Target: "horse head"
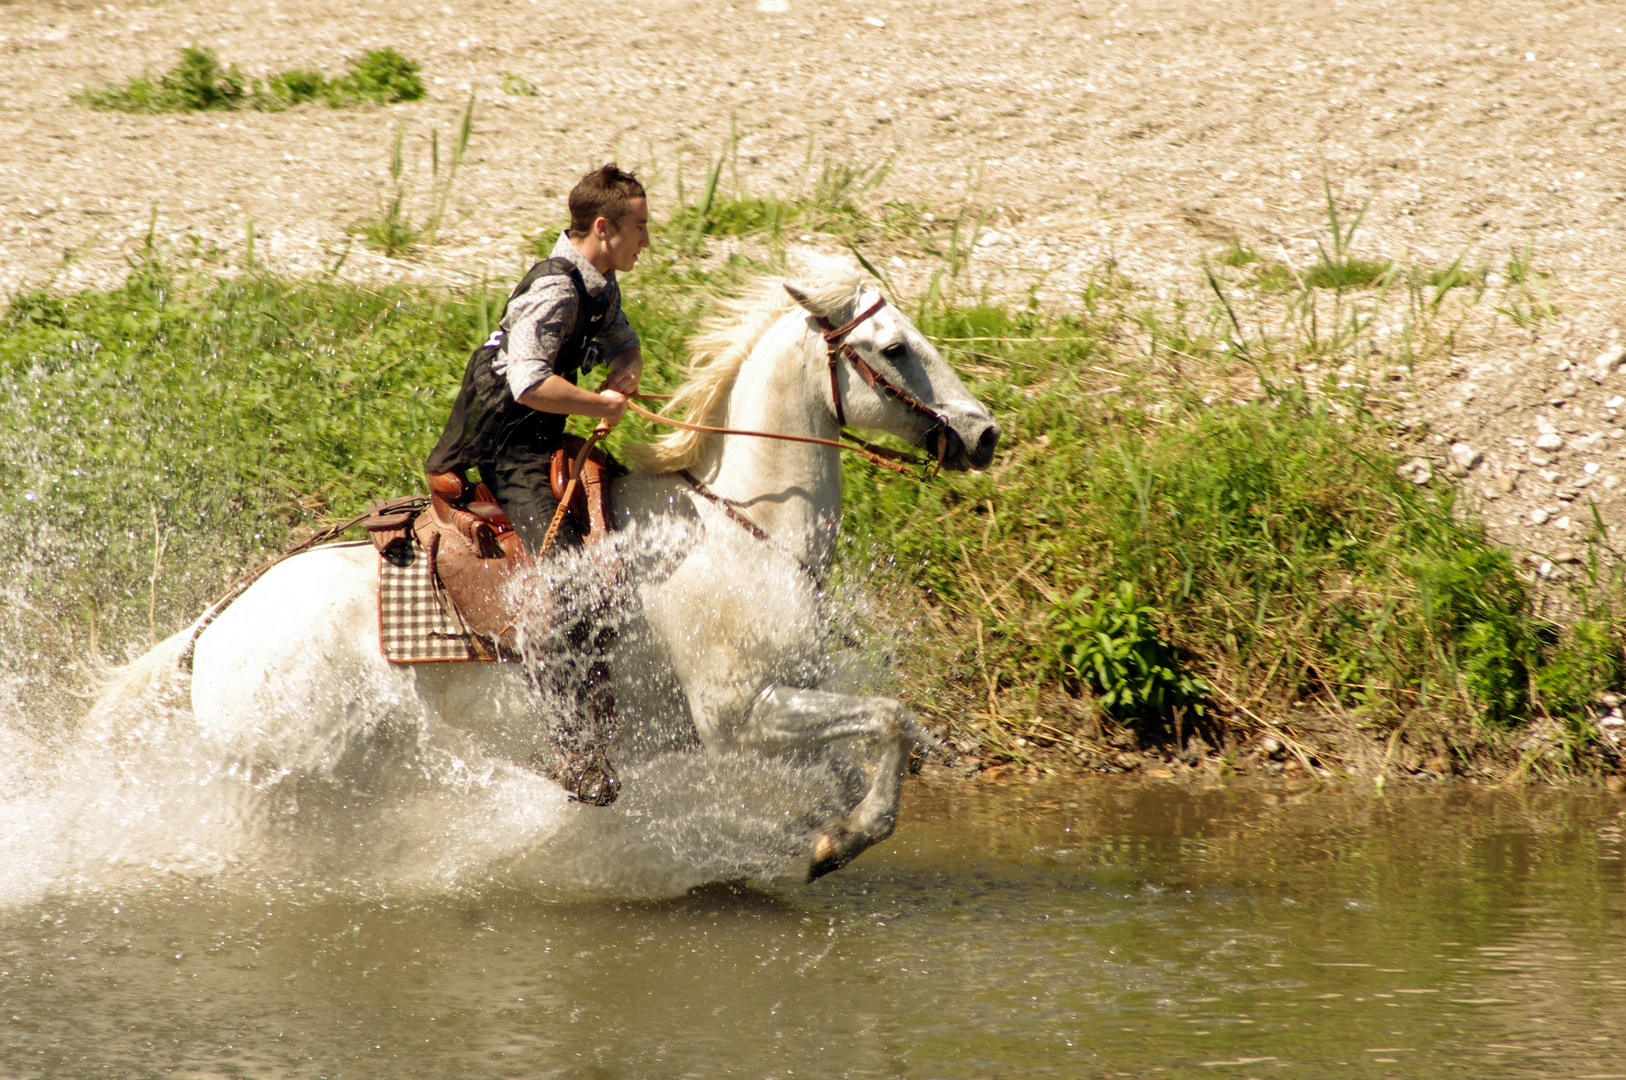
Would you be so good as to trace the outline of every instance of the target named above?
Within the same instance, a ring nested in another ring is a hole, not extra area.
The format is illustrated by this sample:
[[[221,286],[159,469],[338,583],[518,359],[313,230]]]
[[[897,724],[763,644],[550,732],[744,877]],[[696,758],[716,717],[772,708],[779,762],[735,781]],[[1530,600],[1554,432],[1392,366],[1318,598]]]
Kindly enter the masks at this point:
[[[887,432],[921,448],[954,470],[984,469],[991,463],[1002,431],[987,408],[975,398],[910,319],[844,261],[804,253],[806,272],[783,286],[808,315],[809,360],[822,384],[821,392],[837,427],[850,426]]]

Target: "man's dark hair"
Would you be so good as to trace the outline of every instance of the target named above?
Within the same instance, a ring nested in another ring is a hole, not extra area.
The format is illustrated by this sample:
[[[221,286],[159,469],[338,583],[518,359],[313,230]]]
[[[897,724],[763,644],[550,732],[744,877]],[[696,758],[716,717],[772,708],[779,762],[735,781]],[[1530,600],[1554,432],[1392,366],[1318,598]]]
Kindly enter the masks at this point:
[[[591,233],[594,221],[601,216],[618,228],[631,200],[646,197],[645,190],[633,173],[621,170],[613,162],[586,174],[569,193],[568,203],[571,219],[568,232],[572,238],[579,239]]]

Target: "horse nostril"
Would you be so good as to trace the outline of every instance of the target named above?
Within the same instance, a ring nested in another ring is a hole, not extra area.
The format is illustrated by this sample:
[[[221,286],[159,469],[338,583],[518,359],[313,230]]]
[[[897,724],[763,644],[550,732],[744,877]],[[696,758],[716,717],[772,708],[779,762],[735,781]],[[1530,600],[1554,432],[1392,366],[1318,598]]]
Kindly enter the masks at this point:
[[[992,461],[1001,433],[999,426],[991,423],[984,428],[978,440],[973,458],[980,465],[986,465]]]

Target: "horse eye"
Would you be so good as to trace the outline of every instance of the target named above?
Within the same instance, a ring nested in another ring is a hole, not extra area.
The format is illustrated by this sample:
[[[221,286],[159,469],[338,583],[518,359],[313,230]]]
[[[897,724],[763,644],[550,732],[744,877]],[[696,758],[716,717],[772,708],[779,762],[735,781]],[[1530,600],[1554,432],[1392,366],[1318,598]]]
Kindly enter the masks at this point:
[[[882,353],[890,360],[897,361],[906,355],[907,351],[907,344],[901,341],[895,341],[882,349]]]

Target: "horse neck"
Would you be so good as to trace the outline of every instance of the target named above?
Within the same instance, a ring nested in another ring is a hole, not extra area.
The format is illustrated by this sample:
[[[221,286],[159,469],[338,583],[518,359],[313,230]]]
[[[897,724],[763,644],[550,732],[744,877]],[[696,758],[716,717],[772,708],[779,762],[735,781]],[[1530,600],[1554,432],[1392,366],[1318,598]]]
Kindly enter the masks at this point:
[[[832,561],[841,507],[840,451],[830,447],[745,436],[724,436],[716,442],[703,467],[717,493],[733,501],[781,547],[797,556],[805,565],[822,573]],[[799,311],[767,333],[743,364],[730,397],[725,427],[833,439],[840,433],[810,376],[815,340],[807,333]]]

